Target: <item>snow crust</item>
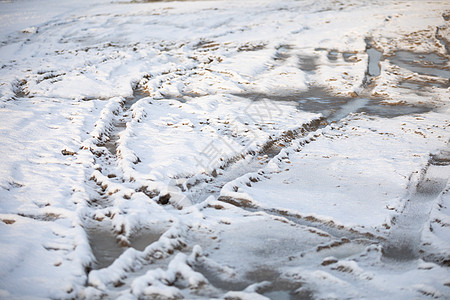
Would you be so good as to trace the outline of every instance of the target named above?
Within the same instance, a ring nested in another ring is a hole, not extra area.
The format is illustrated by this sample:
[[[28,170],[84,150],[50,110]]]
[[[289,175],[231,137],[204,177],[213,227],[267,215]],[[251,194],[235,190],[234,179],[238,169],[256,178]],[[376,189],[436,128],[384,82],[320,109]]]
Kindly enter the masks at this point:
[[[291,297],[321,299],[450,298],[450,237],[449,62],[448,41],[450,4],[446,1],[275,1],[269,0],[233,1],[42,1],[20,0],[0,2],[0,299],[282,299]]]

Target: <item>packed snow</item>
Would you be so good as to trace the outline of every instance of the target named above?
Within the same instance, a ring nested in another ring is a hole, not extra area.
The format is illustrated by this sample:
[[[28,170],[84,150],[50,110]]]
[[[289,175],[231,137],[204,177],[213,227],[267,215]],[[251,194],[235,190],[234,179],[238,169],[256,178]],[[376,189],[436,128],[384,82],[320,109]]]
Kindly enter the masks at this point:
[[[446,1],[286,0],[144,1],[53,1],[12,0],[0,2],[0,254],[0,299],[373,299],[450,298],[450,112],[449,103],[450,63],[450,4]]]

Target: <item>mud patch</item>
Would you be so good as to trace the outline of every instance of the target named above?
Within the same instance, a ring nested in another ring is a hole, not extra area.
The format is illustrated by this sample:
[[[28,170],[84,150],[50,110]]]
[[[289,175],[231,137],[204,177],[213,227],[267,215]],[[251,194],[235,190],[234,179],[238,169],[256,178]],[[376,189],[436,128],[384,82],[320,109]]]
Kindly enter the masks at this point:
[[[245,208],[251,208],[256,209],[256,206],[250,201],[245,199],[241,199],[225,196],[220,196],[217,201],[221,201],[226,203],[231,204],[238,207]]]
[[[345,62],[357,62],[358,60],[356,53],[357,54],[356,52],[343,52],[342,55]]]
[[[18,213],[19,216],[32,219],[39,221],[52,222],[57,220],[61,218],[59,214],[52,213],[36,214],[28,214]]]
[[[12,219],[0,219],[2,222],[8,225],[11,225],[15,223],[16,221]]]

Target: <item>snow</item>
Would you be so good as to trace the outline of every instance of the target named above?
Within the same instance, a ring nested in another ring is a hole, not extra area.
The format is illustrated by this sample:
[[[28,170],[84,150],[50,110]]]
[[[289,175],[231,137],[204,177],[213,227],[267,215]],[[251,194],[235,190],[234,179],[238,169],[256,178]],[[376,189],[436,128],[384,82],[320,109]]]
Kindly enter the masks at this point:
[[[70,106],[65,112],[60,112],[59,102],[46,101],[36,98],[31,102],[8,102],[2,110],[3,115],[1,127],[3,137],[1,146],[2,160],[1,202],[2,236],[2,289],[6,288],[13,297],[18,291],[24,296],[47,297],[50,287],[53,294],[62,297],[75,292],[73,285],[81,285],[85,278],[84,267],[92,258],[85,233],[80,226],[80,217],[82,206],[76,207],[74,203],[79,194],[82,198],[84,193],[83,182],[85,178],[83,168],[72,167],[73,157],[60,154],[63,149],[76,149],[82,135],[83,120],[79,116],[95,110],[90,103]],[[31,287],[24,292],[23,285]],[[49,274],[42,278],[47,271]],[[72,278],[72,282],[66,278]]]
[[[450,238],[449,107],[448,12],[450,8],[448,1],[290,1],[257,0],[245,1],[87,1],[0,1],[0,252],[0,299],[267,299],[312,298],[317,299],[450,298],[449,243]]]
[[[196,98],[195,104],[181,103],[175,100],[165,100],[153,101],[147,98],[143,99],[133,107],[133,114],[141,109],[147,112],[145,117],[129,123],[126,130],[121,134],[119,142],[119,162],[124,170],[125,176],[132,177],[137,181],[143,181],[147,180],[158,181],[179,176],[191,176],[198,173],[210,172],[235,156],[251,151],[257,151],[270,139],[276,139],[288,130],[294,130],[311,121],[317,119],[320,115],[296,111],[295,107],[289,103],[277,103],[275,107],[266,107],[264,102],[260,103],[254,103],[250,100],[226,96],[204,97]],[[121,153],[132,153],[141,161],[135,168],[135,161],[129,160],[130,155]],[[257,110],[260,114],[254,114]]]
[[[336,223],[350,228],[365,227],[378,227],[384,224],[390,225],[391,210],[400,208],[403,199],[409,194],[410,174],[417,173],[427,162],[427,156],[431,151],[445,147],[447,142],[446,133],[449,119],[444,115],[431,113],[420,118],[412,117],[405,117],[386,120],[382,120],[361,115],[354,115],[342,120],[342,125],[332,125],[322,130],[321,134],[308,140],[315,142],[308,144],[300,143],[285,149],[265,169],[227,183],[220,195],[249,200],[254,205],[298,214],[304,217],[311,216],[326,222],[332,220]],[[434,128],[426,128],[427,120],[433,120]],[[250,181],[251,176],[257,180],[256,184]],[[366,216],[370,210],[371,218]],[[434,136],[429,141],[428,136]],[[238,192],[232,191],[237,187]],[[375,187],[373,181],[378,183]]]

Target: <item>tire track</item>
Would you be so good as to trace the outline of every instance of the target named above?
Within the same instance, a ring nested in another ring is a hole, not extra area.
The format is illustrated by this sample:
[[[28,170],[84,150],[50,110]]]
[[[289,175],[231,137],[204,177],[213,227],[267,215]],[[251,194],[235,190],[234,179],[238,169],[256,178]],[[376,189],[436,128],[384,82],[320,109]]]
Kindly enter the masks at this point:
[[[96,128],[91,134],[93,138],[89,141],[85,141],[84,149],[90,151],[93,157],[93,169],[87,184],[91,190],[91,197],[87,202],[89,209],[85,216],[83,226],[87,234],[92,251],[97,263],[91,268],[100,269],[110,266],[124,251],[131,247],[141,250],[147,245],[159,239],[163,232],[143,232],[132,235],[132,228],[128,228],[121,221],[113,220],[120,212],[115,206],[118,200],[127,199],[135,190],[133,183],[123,180],[117,160],[119,154],[117,150],[120,133],[126,129],[128,121],[133,118],[131,114],[132,106],[146,96],[140,88],[136,87],[131,98],[122,100],[112,99],[102,112],[102,116],[96,124]]]
[[[390,259],[400,261],[407,261],[416,259],[422,257],[423,251],[420,251],[421,247],[421,233],[426,222],[428,221],[431,210],[436,199],[444,190],[447,184],[450,167],[450,151],[444,150],[436,155],[431,155],[429,162],[422,172],[421,178],[415,187],[406,203],[405,207],[400,215],[393,220],[394,225],[391,230],[387,240],[383,246],[383,255],[386,259]]]

